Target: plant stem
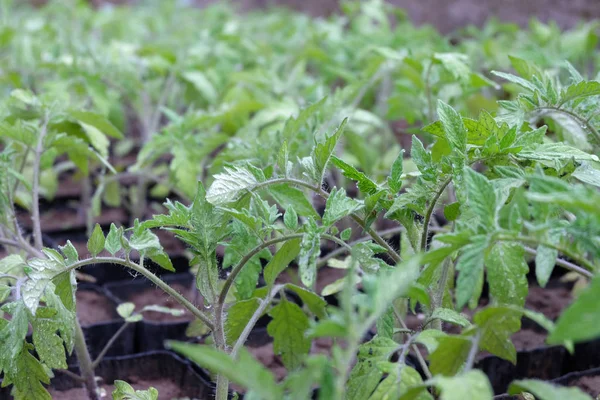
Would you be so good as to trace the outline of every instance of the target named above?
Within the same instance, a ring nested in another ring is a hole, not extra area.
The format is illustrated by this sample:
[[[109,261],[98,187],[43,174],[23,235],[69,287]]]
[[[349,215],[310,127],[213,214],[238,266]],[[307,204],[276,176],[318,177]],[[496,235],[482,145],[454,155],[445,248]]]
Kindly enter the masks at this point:
[[[125,322],[113,335],[105,345],[101,352],[99,354],[93,362],[92,364],[92,368],[96,368],[105,356],[108,351],[119,337],[131,323],[129,322]]]
[[[47,133],[47,127],[49,119],[49,115],[46,115],[42,124],[39,135],[37,144],[34,155],[33,177],[32,192],[32,217],[34,242],[35,248],[39,250],[43,247],[39,206],[39,181],[41,157],[44,149],[43,145],[44,139]]]
[[[72,379],[78,382],[83,383],[84,381],[84,379],[80,376],[68,370],[63,370],[59,369],[55,371],[57,371],[68,376]]]
[[[472,345],[470,350],[468,356],[464,369],[464,371],[468,371],[472,369],[475,361],[475,358],[477,354],[480,340],[482,334],[478,331],[472,339]]]
[[[421,249],[424,253],[427,248],[428,233],[430,221],[437,202],[443,193],[446,188],[452,180],[451,176],[445,180],[432,199],[426,212],[426,213],[423,225],[423,230],[421,240]]]
[[[278,291],[282,289],[285,285],[275,285],[267,296],[261,302],[259,306],[252,316],[237,340],[230,354],[232,358],[236,358],[238,352],[243,346],[256,323]]]
[[[98,400],[100,399],[94,373],[94,367],[86,344],[84,334],[78,319],[75,319],[74,346],[75,353],[78,360],[81,375],[90,400]]]
[[[335,257],[348,252],[349,248],[344,246],[336,249],[330,252],[325,256],[317,260],[317,266],[321,266],[325,265],[328,260]],[[406,229],[402,226],[392,228],[375,232],[382,237],[402,232]],[[371,236],[364,236],[354,241],[347,244],[351,248],[357,244],[371,239]]]
[[[425,360],[419,350],[417,344],[412,344],[412,348],[425,375],[429,379],[431,379],[433,375],[431,373]],[[400,324],[403,329],[409,330],[405,322],[400,314],[396,308],[397,307],[392,307],[394,315]]]
[[[596,140],[600,142],[600,132],[593,127],[590,122],[581,117],[575,113],[568,110],[563,109],[559,107],[549,106],[540,107],[536,108],[539,115],[536,117],[541,117],[552,112],[556,112],[564,114],[570,117],[580,124],[585,126],[592,133]]]
[[[0,245],[21,248],[21,247],[20,243],[14,240],[3,238],[0,237]]]
[[[440,277],[438,289],[433,302],[433,307],[431,313],[437,308],[441,307],[443,303],[443,298],[448,278],[448,275],[452,262],[449,256],[444,261],[442,268],[442,272]],[[442,330],[442,323],[440,319],[436,319],[432,321],[432,327],[438,330]]]
[[[593,274],[587,270],[579,266],[568,261],[564,260],[560,258],[556,258],[556,265],[560,266],[580,274],[591,279],[593,276]],[[535,256],[538,252],[534,249],[526,246],[524,246],[525,251],[530,254]]]
[[[201,320],[210,330],[214,329],[214,325],[210,317],[200,310],[176,290],[172,288],[158,277],[144,267],[132,261],[114,257],[97,257],[78,261],[70,265],[64,270],[59,273],[64,273],[91,264],[104,263],[121,265],[134,270],[144,276],[153,283],[172,297],[197,318]]]
[[[283,236],[266,241],[257,246],[245,255],[232,270],[225,282],[220,293],[218,301],[216,306],[216,310],[220,309],[221,313],[224,306],[227,295],[237,276],[249,260],[264,249],[272,245],[282,242],[303,237],[303,234],[293,234],[289,235]]]
[[[554,249],[565,255],[567,257],[578,262],[579,264],[584,266],[588,271],[595,271],[596,267],[592,263],[586,259],[575,254],[569,250],[555,244],[537,239],[533,237],[519,236],[498,235],[495,239],[505,241],[514,241],[532,244],[536,245],[540,245]],[[574,270],[575,272],[582,273],[582,269],[580,265],[580,267]],[[561,266],[568,268],[567,264],[562,263]],[[589,274],[583,274],[588,277],[590,277],[593,275]]]

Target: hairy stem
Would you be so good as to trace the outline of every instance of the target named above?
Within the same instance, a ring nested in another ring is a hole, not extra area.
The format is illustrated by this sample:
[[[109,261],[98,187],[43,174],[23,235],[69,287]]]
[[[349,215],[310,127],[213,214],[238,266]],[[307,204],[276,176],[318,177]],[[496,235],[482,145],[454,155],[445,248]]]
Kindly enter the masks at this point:
[[[480,339],[482,334],[478,331],[472,339],[472,345],[468,355],[467,360],[465,364],[464,371],[468,371],[472,369],[474,365],[475,359],[478,351]]]
[[[451,258],[447,257],[444,261],[440,278],[439,283],[438,289],[433,300],[433,306],[431,312],[432,315],[436,308],[442,307],[444,294],[445,290],[447,284],[449,271],[452,264]],[[442,323],[440,319],[436,319],[432,321],[432,327],[438,330],[442,330]]]
[[[37,144],[34,155],[33,175],[32,194],[32,218],[33,228],[34,244],[36,249],[41,250],[43,246],[39,205],[39,192],[40,168],[41,158],[44,148],[44,143],[43,143],[47,133],[47,127],[49,119],[49,115],[46,115],[42,124],[39,135]]]
[[[86,344],[84,334],[78,319],[75,319],[74,346],[75,353],[78,361],[81,375],[85,387],[90,400],[99,400],[98,388],[96,383],[93,364]]]
[[[561,113],[568,116],[573,119],[581,125],[587,128],[594,136],[596,141],[600,142],[600,132],[594,128],[590,122],[577,114],[568,110],[563,109],[559,107],[547,106],[535,108],[538,113],[537,117],[542,117],[547,114],[555,112]]]
[[[172,288],[158,277],[143,266],[129,260],[122,259],[117,257],[97,257],[78,261],[68,266],[67,269],[61,272],[62,273],[82,267],[87,265],[100,263],[115,264],[124,266],[137,272],[144,276],[158,287],[175,299],[180,304],[212,330],[214,326],[213,322],[210,317],[196,307],[176,290]]]
[[[437,202],[445,190],[452,180],[452,178],[447,178],[442,184],[432,199],[426,212],[426,213],[423,225],[423,230],[421,240],[421,250],[424,252],[427,248],[427,243],[429,230],[429,226],[431,218]]]
[[[283,289],[283,285],[275,285],[272,289],[270,293],[262,300],[259,306],[252,316],[249,321],[246,325],[243,331],[236,342],[231,352],[231,357],[235,359],[239,351],[246,341],[248,337],[258,320],[261,316],[279,290]]]
[[[346,253],[355,245],[368,240],[371,239],[371,236],[364,236],[349,243],[348,242],[348,247],[344,246],[336,249],[330,252],[326,255],[322,257],[317,260],[317,266],[323,266],[330,259]],[[402,232],[406,229],[402,226],[392,228],[376,232],[377,235],[384,237],[389,235],[393,235]]]
[[[412,349],[426,377],[430,379],[433,377],[426,362],[418,348],[417,344],[412,344]],[[394,315],[401,326],[403,330],[409,330],[406,324],[401,315],[396,308],[397,307],[392,307]]]

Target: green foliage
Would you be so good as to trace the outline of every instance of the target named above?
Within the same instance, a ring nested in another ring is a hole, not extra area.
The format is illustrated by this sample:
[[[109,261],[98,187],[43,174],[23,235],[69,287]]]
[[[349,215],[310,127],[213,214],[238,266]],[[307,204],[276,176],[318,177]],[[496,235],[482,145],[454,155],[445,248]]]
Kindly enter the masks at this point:
[[[148,390],[134,390],[126,381],[116,380],[114,383],[115,388],[112,394],[113,400],[157,400],[159,395],[158,390],[151,386]]]
[[[211,336],[204,345],[169,343],[174,350],[248,390],[247,398],[305,398],[319,385],[319,398],[488,399],[493,395],[486,377],[472,365],[480,350],[516,363],[516,350],[511,340],[526,315],[549,332],[548,342],[565,345],[597,338],[597,272],[600,267],[600,162],[597,155],[600,148],[599,82],[576,70],[573,65],[597,66],[597,22],[585,24],[566,32],[533,19],[526,30],[491,20],[483,29],[466,28],[452,45],[429,27],[414,27],[399,11],[379,0],[342,3],[343,16],[315,20],[284,9],[239,15],[226,3],[196,11],[172,2],[144,2],[135,8],[97,9],[56,1],[33,12],[22,2],[5,2],[0,44],[0,87],[6,95],[0,102],[0,235],[10,254],[0,260],[0,368],[4,386],[12,385],[15,399],[45,398],[51,369],[63,369],[76,340],[75,269],[100,262],[131,268],[168,292],[197,317],[188,333]],[[41,246],[40,199],[52,200],[62,179],[83,180],[91,205],[81,204],[89,235],[86,259],[69,240],[59,251]],[[581,275],[578,286],[588,286],[555,323],[524,307],[528,289],[529,262],[534,262],[537,281],[544,288],[557,266]],[[175,268],[154,229],[167,230],[186,246],[200,299],[181,300],[180,295],[145,268],[150,261],[171,272]],[[259,318],[269,315],[268,333],[289,374],[280,382],[242,347]],[[107,234],[91,221],[107,207],[126,207],[135,223],[130,228],[112,222]],[[511,391],[527,390],[542,398],[577,396],[535,381],[518,381]],[[146,310],[181,314],[181,308],[145,307],[124,303],[117,310],[127,323],[139,321]],[[418,343],[433,375],[426,382],[404,361]],[[114,399],[157,399],[156,390],[138,391],[117,380]],[[426,317],[414,332],[405,327],[404,315],[418,308]],[[319,337],[333,340],[330,358],[310,353]],[[23,212],[33,215],[32,243],[21,228]],[[336,268],[341,275],[331,282],[323,282],[323,268]],[[146,221],[143,215],[168,195],[162,210]],[[487,280],[489,300],[484,307],[479,300]],[[466,306],[479,309],[471,319],[460,311]],[[126,168],[119,161],[134,154],[135,163]],[[491,69],[504,86],[500,86],[486,77]],[[328,304],[320,295],[337,296],[336,305]],[[454,324],[452,336],[441,330]],[[364,342],[374,328],[377,336]]]
[[[509,393],[513,394],[517,394],[525,392],[531,393],[541,400],[550,400],[568,398],[578,400],[588,400],[592,398],[583,392],[578,388],[575,387],[571,388],[565,388],[545,382],[531,379],[525,380],[517,380],[512,383],[509,388]]]

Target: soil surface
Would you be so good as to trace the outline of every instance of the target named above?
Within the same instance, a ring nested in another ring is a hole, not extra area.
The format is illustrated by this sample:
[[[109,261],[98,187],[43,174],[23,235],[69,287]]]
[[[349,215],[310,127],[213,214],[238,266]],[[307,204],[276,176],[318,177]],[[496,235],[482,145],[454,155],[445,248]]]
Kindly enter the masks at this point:
[[[78,290],[76,293],[77,316],[80,322],[83,326],[87,326],[116,319],[116,307],[110,299],[100,293],[93,290]]]
[[[163,379],[147,380],[134,376],[123,379],[137,390],[146,390],[150,387],[153,387],[157,389],[159,393],[158,400],[170,400],[176,398],[186,397],[190,393],[184,393],[179,384],[168,379]],[[53,399],[70,400],[83,400],[88,399],[86,391],[84,388],[76,388],[65,391],[57,391],[51,388],[49,391]],[[106,395],[102,399],[108,399],[112,398],[112,393],[114,389],[114,385],[102,385],[101,388],[105,391]]]
[[[600,374],[595,376],[587,376],[581,377],[574,381],[570,382],[570,386],[575,386],[581,388],[585,392],[592,396],[594,398],[600,394]]]
[[[159,322],[172,322],[189,321],[194,318],[189,311],[184,309],[178,302],[167,294],[161,289],[154,287],[148,289],[133,293],[127,298],[122,300],[133,302],[136,306],[136,310],[141,310],[144,306],[151,305],[157,305],[170,308],[183,309],[185,313],[181,316],[174,316],[169,314],[156,312],[144,312],[144,319]],[[170,286],[195,304],[201,303],[201,297],[195,286],[193,281],[188,285],[184,285],[180,283],[174,283]]]

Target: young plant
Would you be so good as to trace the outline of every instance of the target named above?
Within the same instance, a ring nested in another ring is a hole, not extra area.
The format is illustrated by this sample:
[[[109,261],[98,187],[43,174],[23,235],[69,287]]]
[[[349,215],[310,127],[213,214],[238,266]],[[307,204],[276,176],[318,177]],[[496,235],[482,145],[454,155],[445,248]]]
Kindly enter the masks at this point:
[[[211,238],[210,245],[178,227],[175,232],[195,249],[202,248],[199,273],[199,290],[213,305],[215,347],[169,341],[168,346],[217,373],[217,398],[226,399],[229,380],[243,387],[259,398],[308,398],[314,385],[319,385],[319,398],[431,398],[435,392],[448,399],[458,391],[466,398],[489,399],[494,395],[486,375],[473,369],[479,349],[516,363],[516,350],[509,337],[519,330],[524,315],[548,329],[550,342],[571,346],[570,339],[583,340],[597,336],[597,330],[582,321],[583,333],[577,333],[560,320],[557,326],[540,314],[524,308],[528,287],[528,255],[535,256],[537,281],[544,287],[556,264],[591,280],[598,268],[598,211],[582,204],[597,198],[597,190],[577,183],[572,173],[583,166],[595,177],[598,158],[561,142],[549,143],[545,137],[547,126],[533,129],[523,124],[510,124],[484,111],[476,121],[462,116],[440,100],[437,111],[441,120],[425,128],[437,138],[430,151],[415,136],[411,153],[421,175],[398,195],[407,178],[402,172],[402,159],[395,163],[386,182],[376,182],[333,154],[344,128],[343,124],[295,165],[289,165],[285,148],[277,168],[258,168],[244,160],[217,175],[195,215],[203,215],[204,238]],[[334,285],[340,289],[339,307],[316,308],[320,298],[313,292],[322,240],[332,240],[351,255],[342,265],[348,270],[345,278]],[[243,343],[259,317],[267,312],[273,319],[267,328],[290,374],[280,384],[243,349]],[[267,203],[275,186],[284,185],[288,191],[308,190],[327,200],[322,216],[305,215],[299,223],[295,205],[284,205],[283,225],[277,225],[278,210]],[[275,277],[297,258],[299,278],[307,293],[301,296],[303,308],[287,300]],[[370,226],[379,213],[403,226],[400,254]],[[363,200],[348,197],[343,188],[323,189],[323,179],[332,167],[357,184]],[[214,255],[207,262],[205,256],[214,250],[221,240],[226,247],[224,266],[235,265],[219,292]],[[331,360],[309,353],[311,339],[324,336],[336,339]],[[348,244],[349,233],[339,233],[334,224],[345,217],[353,220],[369,239]],[[403,315],[407,303],[426,312],[425,322],[416,332],[407,328]],[[190,221],[177,212],[182,206],[172,206],[170,216],[155,216],[153,226],[180,226],[179,221]],[[459,312],[466,306],[476,308],[486,279],[492,302],[469,318]],[[515,383],[510,390],[541,391],[547,384],[530,380]],[[448,224],[432,235],[429,227],[437,211],[442,209]],[[564,320],[572,323],[576,311],[589,306],[591,293],[572,306]],[[418,358],[426,382],[405,360],[410,351]],[[260,258],[269,261],[263,270],[266,286],[255,290],[261,267]],[[441,322],[459,326],[461,334],[444,334]],[[228,291],[235,284],[238,302],[226,307]],[[366,344],[361,341],[375,325],[378,335]],[[428,365],[416,346],[423,346],[430,360]],[[274,255],[264,249],[284,242]],[[440,204],[444,198],[453,198],[457,201]],[[357,364],[350,368],[358,350]]]

